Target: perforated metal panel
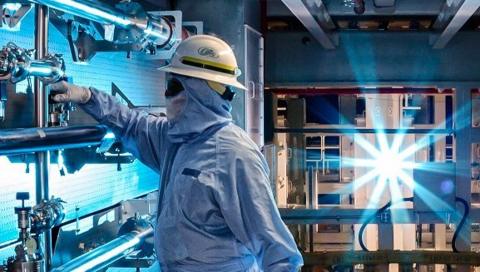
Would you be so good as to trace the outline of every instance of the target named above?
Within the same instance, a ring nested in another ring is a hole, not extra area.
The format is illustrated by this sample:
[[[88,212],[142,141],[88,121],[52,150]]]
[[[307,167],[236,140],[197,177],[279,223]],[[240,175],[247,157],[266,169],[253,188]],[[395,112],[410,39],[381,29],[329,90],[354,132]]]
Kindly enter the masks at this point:
[[[122,166],[122,171],[117,172],[116,165],[86,165],[78,173],[61,176],[58,170],[58,166],[53,163],[50,167],[50,182],[51,194],[68,201],[65,205],[67,214],[66,219],[72,219],[77,215],[82,215],[116,203],[122,200],[134,197],[156,189],[158,184],[158,175],[137,161],[132,164]],[[88,65],[73,64],[66,39],[50,24],[49,31],[49,52],[63,54],[66,61],[67,75],[72,78],[75,84],[94,87],[109,92],[113,81],[136,105],[164,105],[163,91],[164,87],[164,74],[155,70],[159,62],[144,61],[141,53],[132,53],[131,59],[126,59],[126,52],[106,53],[98,53]],[[0,222],[0,243],[17,238],[16,219],[13,208],[17,205],[14,194],[19,191],[30,191],[33,199],[35,195],[34,190],[35,170],[32,164],[29,175],[25,173],[25,164],[11,164],[6,157],[0,157]],[[22,47],[33,48],[34,11],[24,19],[20,32],[8,32],[0,29],[0,39],[3,45],[9,41],[13,41]],[[83,119],[88,120],[81,112],[73,113],[72,119],[76,122]],[[0,251],[0,256],[7,254]]]

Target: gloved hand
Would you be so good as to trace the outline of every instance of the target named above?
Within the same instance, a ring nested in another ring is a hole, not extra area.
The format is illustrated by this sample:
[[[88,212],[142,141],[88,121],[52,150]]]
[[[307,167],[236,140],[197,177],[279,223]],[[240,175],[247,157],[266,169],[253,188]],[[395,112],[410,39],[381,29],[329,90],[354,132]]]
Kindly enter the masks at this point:
[[[90,100],[91,96],[91,92],[88,88],[71,84],[64,81],[60,81],[49,85],[51,91],[63,92],[60,94],[58,94],[53,97],[53,100],[60,103],[71,102],[79,104],[85,104]]]

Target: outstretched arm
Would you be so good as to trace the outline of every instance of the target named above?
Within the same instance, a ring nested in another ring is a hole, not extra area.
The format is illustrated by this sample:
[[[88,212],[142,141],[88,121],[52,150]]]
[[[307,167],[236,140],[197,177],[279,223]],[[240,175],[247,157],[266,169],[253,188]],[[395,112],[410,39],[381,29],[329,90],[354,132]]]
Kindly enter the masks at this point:
[[[73,102],[78,104],[81,108],[95,119],[102,124],[107,125],[122,142],[126,149],[141,161],[159,173],[161,165],[162,155],[165,149],[166,133],[167,124],[166,118],[153,116],[141,111],[130,109],[126,106],[120,103],[112,96],[92,88],[81,87],[64,82],[60,82],[51,85],[51,89],[64,92],[55,96],[54,99],[59,102]]]

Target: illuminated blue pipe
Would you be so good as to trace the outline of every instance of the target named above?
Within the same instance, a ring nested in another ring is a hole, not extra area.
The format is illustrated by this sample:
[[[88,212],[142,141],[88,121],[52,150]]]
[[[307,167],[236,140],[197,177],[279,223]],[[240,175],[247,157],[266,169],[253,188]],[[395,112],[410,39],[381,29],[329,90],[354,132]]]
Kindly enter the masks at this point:
[[[106,267],[116,261],[126,256],[138,248],[143,242],[145,238],[153,234],[153,227],[149,227],[143,230],[132,231],[113,240],[108,243],[78,257],[50,271],[55,272],[65,271],[76,272],[97,271]]]
[[[153,18],[141,19],[130,17],[111,7],[104,5],[98,1],[86,0],[29,0],[31,2],[47,6],[54,9],[58,10],[102,24],[112,24],[124,28],[135,28],[139,29],[144,33],[146,38],[158,45],[167,45],[174,41],[172,33],[173,31],[172,25],[164,18],[152,19]]]

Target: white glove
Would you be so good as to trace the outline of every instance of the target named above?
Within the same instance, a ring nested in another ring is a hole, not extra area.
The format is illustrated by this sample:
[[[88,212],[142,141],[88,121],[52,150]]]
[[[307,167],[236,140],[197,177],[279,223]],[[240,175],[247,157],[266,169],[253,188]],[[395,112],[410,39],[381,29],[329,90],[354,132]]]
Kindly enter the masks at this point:
[[[61,94],[58,94],[53,97],[53,100],[60,103],[71,102],[78,104],[85,104],[90,100],[91,96],[91,92],[88,88],[71,84],[64,81],[60,81],[49,85],[51,91],[55,91],[62,92]]]

